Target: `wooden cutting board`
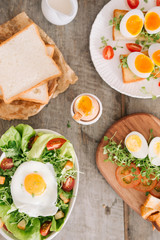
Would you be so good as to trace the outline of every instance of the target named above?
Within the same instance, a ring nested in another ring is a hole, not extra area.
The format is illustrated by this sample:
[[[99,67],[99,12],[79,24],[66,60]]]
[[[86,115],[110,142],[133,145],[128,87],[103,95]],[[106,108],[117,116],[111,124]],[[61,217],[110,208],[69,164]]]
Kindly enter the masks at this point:
[[[111,137],[117,132],[114,138],[114,140],[118,143],[122,140],[123,142],[125,138],[127,134],[128,134],[132,131],[136,131],[140,132],[148,141],[148,139],[150,135],[150,129],[153,129],[153,133],[155,137],[160,135],[160,120],[154,116],[149,114],[140,113],[138,114],[133,114],[125,117],[121,119],[111,126],[107,131],[105,135],[106,136]],[[139,214],[140,214],[140,208],[141,206],[144,202],[147,197],[146,197],[145,193],[132,189],[126,189],[120,186],[117,181],[115,175],[115,171],[117,167],[117,165],[110,162],[104,162],[104,161],[107,157],[107,156],[103,154],[103,148],[106,144],[106,140],[105,142],[103,137],[97,149],[96,156],[96,161],[98,169],[107,181],[122,199],[133,209]]]

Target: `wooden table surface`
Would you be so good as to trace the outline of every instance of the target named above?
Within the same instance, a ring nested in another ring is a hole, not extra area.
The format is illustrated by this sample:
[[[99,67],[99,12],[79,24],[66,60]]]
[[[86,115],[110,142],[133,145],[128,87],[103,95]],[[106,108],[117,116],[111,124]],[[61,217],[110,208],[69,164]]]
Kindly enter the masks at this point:
[[[96,16],[101,9],[108,1],[106,0],[79,0],[79,8],[77,16],[73,22],[65,26],[54,26],[47,21],[42,14],[41,9],[41,0],[0,0],[0,25],[22,11],[25,11],[38,25],[45,30],[50,37],[54,40],[64,55],[66,60],[78,75],[79,80],[75,85],[70,87],[67,91],[51,101],[39,114],[31,118],[27,121],[8,121],[0,120],[0,135],[6,131],[11,125],[15,125],[22,122],[30,124],[34,128],[47,128],[61,133],[71,140],[73,144],[79,159],[80,169],[83,174],[80,175],[80,182],[78,195],[76,204],[69,220],[64,228],[56,238],[56,240],[124,240],[155,240],[159,238],[160,234],[156,231],[153,232],[151,224],[145,221],[126,205],[116,193],[112,189],[99,172],[96,166],[95,152],[99,142],[108,127],[123,116],[131,113],[140,112],[144,112],[151,113],[160,118],[160,113],[159,109],[160,99],[154,100],[142,100],[124,96],[109,87],[100,77],[95,70],[90,57],[89,48],[89,36],[92,24]],[[83,126],[79,125],[71,119],[70,112],[70,106],[72,101],[77,95],[86,91],[97,95],[103,103],[103,114],[100,120],[96,124],[89,126]],[[71,124],[71,128],[67,128],[68,119]],[[4,239],[0,236],[0,240]]]

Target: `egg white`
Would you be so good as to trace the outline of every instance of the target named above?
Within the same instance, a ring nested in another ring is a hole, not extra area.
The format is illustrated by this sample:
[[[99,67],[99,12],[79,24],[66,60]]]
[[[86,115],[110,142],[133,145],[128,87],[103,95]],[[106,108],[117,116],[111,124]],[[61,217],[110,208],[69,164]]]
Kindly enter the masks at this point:
[[[28,162],[22,163],[17,169],[12,178],[11,185],[11,194],[15,205],[19,210],[19,212],[27,213],[30,217],[47,216],[55,215],[58,209],[55,204],[56,204],[57,198],[57,184],[55,176],[55,173],[52,165],[48,163],[46,164],[40,162],[34,161],[30,161]],[[24,185],[24,181],[25,177],[29,174],[33,173],[35,172],[41,176],[44,180],[46,184],[46,188],[45,190],[41,195],[37,196],[33,196],[26,191]]]
[[[160,137],[156,137],[152,139],[149,145],[149,158],[152,164],[158,166],[160,166],[160,156],[157,155],[154,148],[157,142],[160,142]]]
[[[151,12],[155,12],[156,13],[160,16],[160,7],[158,6],[152,8],[146,13],[145,17],[146,19],[147,14]],[[150,30],[146,28],[145,23],[145,19],[144,22],[144,26],[146,31],[150,34],[155,34],[159,32],[160,32],[160,27],[155,30]]]
[[[143,73],[138,71],[135,66],[135,60],[137,56],[142,54],[144,55],[143,53],[137,52],[133,52],[129,54],[127,58],[127,62],[128,66],[133,73],[137,76],[141,78],[146,78],[150,76],[151,72],[149,73]]]
[[[127,148],[129,152],[136,158],[140,158],[141,159],[145,158],[148,154],[148,144],[146,140],[142,134],[136,131],[133,131],[127,135],[125,139],[125,143],[126,147],[127,147],[126,142],[129,136],[130,137],[132,135],[136,135],[141,139],[142,143],[142,145],[140,149],[138,150],[140,151],[134,152],[131,151]]]
[[[155,43],[153,44],[149,47],[148,52],[149,56],[154,63],[153,57],[152,59],[153,54],[157,51],[160,50],[160,43]],[[159,66],[160,66],[160,65],[159,64]]]
[[[136,15],[140,17],[142,20],[144,24],[144,16],[141,10],[135,9],[133,10],[132,10],[125,14],[120,23],[120,31],[123,36],[127,38],[133,38],[137,36],[138,36],[139,32],[137,35],[133,35],[130,33],[128,31],[126,27],[126,25],[128,18],[132,16],[132,15]]]

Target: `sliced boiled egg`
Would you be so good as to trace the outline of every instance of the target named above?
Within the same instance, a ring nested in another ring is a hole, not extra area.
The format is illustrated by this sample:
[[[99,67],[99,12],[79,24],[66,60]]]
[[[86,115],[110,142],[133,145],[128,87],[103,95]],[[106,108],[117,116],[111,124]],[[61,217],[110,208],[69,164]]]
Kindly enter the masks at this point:
[[[125,143],[126,147],[131,154],[136,158],[141,158],[139,159],[145,158],[148,154],[148,145],[146,140],[142,134],[138,132],[134,131],[130,133],[126,136],[125,141]]]
[[[160,43],[154,43],[156,44],[152,44],[149,48],[148,53],[149,53],[149,57],[151,58],[155,65],[160,66]]]
[[[141,31],[143,27],[144,20],[144,16],[141,10],[135,9],[137,10],[132,10],[125,14],[120,23],[120,31],[123,36],[127,38],[132,38],[138,36]]]
[[[158,166],[160,166],[160,137],[156,137],[152,139],[149,145],[149,158],[152,164]]]
[[[145,17],[145,21],[144,25],[146,30],[149,34],[155,34],[159,32],[160,32],[160,7],[156,6],[158,7],[155,7],[151,9],[146,13]]]
[[[154,69],[154,65],[151,59],[147,56],[142,53],[138,52],[134,52],[130,54],[129,54],[127,58],[127,60],[128,66],[133,73],[137,76],[141,78],[145,78],[149,77],[151,73]]]

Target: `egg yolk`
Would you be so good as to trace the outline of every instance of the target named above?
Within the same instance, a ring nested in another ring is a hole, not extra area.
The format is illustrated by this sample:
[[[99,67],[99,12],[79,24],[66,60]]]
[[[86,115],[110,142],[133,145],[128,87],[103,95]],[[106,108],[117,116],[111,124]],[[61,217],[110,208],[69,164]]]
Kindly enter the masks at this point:
[[[160,18],[158,14],[154,12],[149,12],[151,13],[146,14],[145,19],[145,27],[147,30],[151,30],[152,31],[158,29],[160,26]]]
[[[40,195],[44,192],[46,188],[46,184],[44,180],[39,174],[32,173],[28,175],[25,178],[24,182],[24,186],[27,192],[32,195],[36,195],[36,196]]]
[[[160,66],[160,50],[158,50],[154,52],[152,56],[152,58],[155,64],[159,66]]]
[[[153,71],[154,67],[154,65],[150,58],[144,55],[145,54],[141,54],[137,56],[135,60],[135,67],[139,72],[144,73],[149,73]]]
[[[138,35],[140,33],[143,26],[143,22],[141,18],[137,15],[131,15],[133,16],[129,17],[126,23],[126,27],[128,32],[132,35]]]
[[[154,147],[154,149],[156,153],[156,155],[160,157],[160,142],[157,142]]]
[[[126,146],[128,150],[132,152],[136,152],[139,151],[140,147],[141,149],[142,143],[142,142],[139,136],[135,135],[132,135],[128,137],[126,141]]]
[[[92,100],[87,96],[82,96],[79,101],[78,104],[78,106],[77,106],[80,111],[81,111],[87,116],[90,114],[93,106],[92,104]]]

